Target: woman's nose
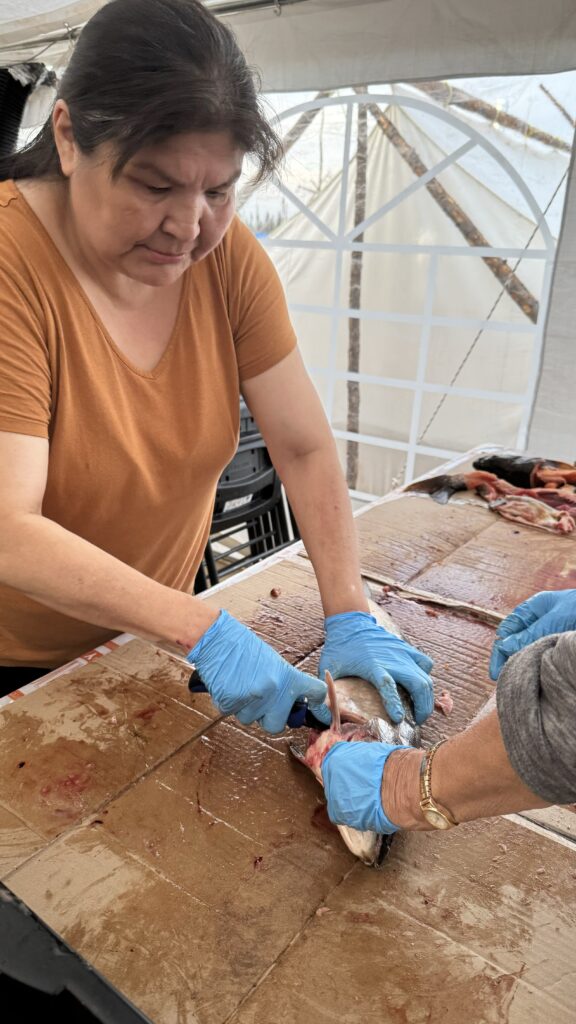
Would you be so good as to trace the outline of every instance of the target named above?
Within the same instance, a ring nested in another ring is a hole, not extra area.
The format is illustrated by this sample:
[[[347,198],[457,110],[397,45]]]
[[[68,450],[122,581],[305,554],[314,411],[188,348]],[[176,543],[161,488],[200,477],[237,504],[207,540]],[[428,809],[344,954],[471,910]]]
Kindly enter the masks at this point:
[[[200,233],[201,219],[203,211],[203,204],[200,200],[194,202],[180,203],[169,212],[162,225],[164,231],[176,238],[184,244],[194,242]]]

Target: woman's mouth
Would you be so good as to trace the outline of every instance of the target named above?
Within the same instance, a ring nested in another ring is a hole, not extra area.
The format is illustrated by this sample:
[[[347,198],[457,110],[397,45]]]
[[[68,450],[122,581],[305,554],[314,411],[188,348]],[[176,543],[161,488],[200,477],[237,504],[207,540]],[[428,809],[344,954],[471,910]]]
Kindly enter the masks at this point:
[[[178,253],[172,253],[154,249],[148,245],[142,243],[140,247],[144,249],[147,257],[151,262],[159,264],[176,264],[191,254],[187,251]]]

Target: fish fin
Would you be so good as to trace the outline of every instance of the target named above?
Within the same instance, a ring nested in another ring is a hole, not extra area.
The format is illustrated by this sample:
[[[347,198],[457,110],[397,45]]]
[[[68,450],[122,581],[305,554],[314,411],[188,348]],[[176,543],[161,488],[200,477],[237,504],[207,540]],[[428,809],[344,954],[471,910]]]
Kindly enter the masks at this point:
[[[336,691],[333,678],[327,669],[325,672],[325,679],[328,689],[328,700],[332,717],[332,723],[330,728],[334,731],[340,731],[341,725],[340,715]]]
[[[463,475],[452,475],[444,474],[442,475],[428,478],[411,484],[403,489],[407,492],[423,493],[431,496],[437,503],[446,504],[455,492],[467,489]]]

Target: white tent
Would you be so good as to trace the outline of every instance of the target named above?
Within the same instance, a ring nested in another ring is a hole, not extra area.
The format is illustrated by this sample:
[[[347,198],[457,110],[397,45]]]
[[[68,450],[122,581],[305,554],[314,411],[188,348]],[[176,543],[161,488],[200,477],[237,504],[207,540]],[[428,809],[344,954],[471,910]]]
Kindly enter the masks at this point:
[[[576,67],[576,5],[570,0],[512,0],[504,5],[500,0],[461,0],[456,4],[449,0],[301,0],[295,3],[284,0],[207,0],[208,6],[230,15],[230,22],[250,60],[261,69],[265,90],[336,88],[373,82],[401,82],[465,76],[552,74]],[[576,321],[576,185],[572,166],[558,248],[534,403],[529,419],[527,439],[530,446],[552,455],[573,457],[576,432],[576,362],[573,351],[573,325]],[[65,4],[58,0],[0,0],[0,64],[5,66],[24,61],[43,61],[57,67],[64,65],[82,23],[100,6],[103,0],[77,0]]]

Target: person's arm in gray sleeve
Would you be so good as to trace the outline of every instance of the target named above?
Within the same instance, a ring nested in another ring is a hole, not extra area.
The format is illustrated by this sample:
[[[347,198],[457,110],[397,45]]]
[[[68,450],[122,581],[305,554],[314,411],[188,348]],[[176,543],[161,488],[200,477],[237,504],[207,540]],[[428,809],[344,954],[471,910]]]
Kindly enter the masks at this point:
[[[547,636],[524,648],[507,662],[499,676],[497,690],[497,709],[503,741],[512,767],[529,789],[551,803],[568,803],[576,801],[576,632],[567,632],[557,635]]]

